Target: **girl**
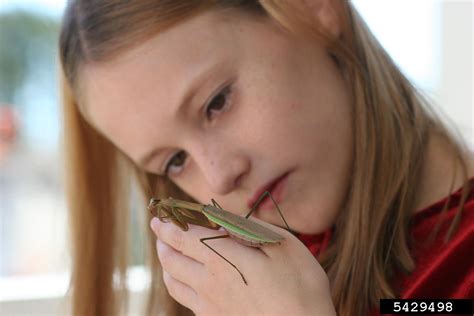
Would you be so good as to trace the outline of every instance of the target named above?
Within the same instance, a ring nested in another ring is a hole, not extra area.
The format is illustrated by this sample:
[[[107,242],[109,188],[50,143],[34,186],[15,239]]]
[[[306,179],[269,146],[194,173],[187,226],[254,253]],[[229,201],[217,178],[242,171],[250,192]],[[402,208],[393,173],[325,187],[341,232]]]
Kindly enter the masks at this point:
[[[349,1],[340,0],[256,1],[247,0],[203,1],[84,1],[70,1],[64,17],[60,41],[64,99],[66,149],[73,248],[72,294],[74,315],[106,315],[119,313],[125,300],[126,244],[126,200],[130,175],[136,174],[145,197],[170,197],[207,203],[214,197],[224,209],[243,215],[262,192],[269,189],[279,204],[293,233],[280,228],[282,221],[268,198],[253,215],[286,238],[281,244],[257,249],[243,246],[230,239],[213,240],[212,246],[238,267],[248,281],[247,287],[233,268],[198,241],[213,234],[211,230],[195,226],[185,233],[175,226],[152,219],[151,225],[157,241],[152,240],[150,264],[152,282],[147,313],[215,315],[361,315],[376,314],[380,298],[472,297],[472,264],[461,255],[473,246],[474,198],[471,192],[474,158],[451,134],[422,97],[406,79],[367,28]]]

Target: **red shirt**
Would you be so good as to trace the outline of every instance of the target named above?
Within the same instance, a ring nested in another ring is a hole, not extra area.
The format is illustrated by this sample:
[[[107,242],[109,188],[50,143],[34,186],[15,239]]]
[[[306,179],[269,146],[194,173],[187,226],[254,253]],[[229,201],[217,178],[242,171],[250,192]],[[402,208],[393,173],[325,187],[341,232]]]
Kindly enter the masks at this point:
[[[418,212],[413,215],[410,232],[415,242],[409,245],[416,267],[409,275],[399,273],[394,279],[393,288],[398,291],[398,298],[404,299],[413,298],[474,298],[474,178],[469,180],[471,189],[467,198],[458,228],[449,241],[444,245],[444,237],[457,211],[461,196],[462,188],[453,193],[447,210],[444,216],[438,233],[433,242],[426,245],[423,243],[437,223],[442,210],[448,199],[447,197]],[[316,257],[327,247],[333,232],[332,228],[324,232],[316,235],[299,235],[300,239]]]

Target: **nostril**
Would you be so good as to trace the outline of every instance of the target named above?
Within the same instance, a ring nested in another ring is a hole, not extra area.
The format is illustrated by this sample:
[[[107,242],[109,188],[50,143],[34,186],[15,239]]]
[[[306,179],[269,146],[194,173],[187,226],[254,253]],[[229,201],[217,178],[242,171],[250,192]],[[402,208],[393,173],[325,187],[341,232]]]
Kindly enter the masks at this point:
[[[237,169],[241,172],[235,174],[238,174],[234,181],[234,187],[236,188],[240,187],[245,184],[244,182],[246,177],[249,175],[250,168],[249,164],[245,161],[243,161],[244,163],[243,165],[239,166],[241,168]]]

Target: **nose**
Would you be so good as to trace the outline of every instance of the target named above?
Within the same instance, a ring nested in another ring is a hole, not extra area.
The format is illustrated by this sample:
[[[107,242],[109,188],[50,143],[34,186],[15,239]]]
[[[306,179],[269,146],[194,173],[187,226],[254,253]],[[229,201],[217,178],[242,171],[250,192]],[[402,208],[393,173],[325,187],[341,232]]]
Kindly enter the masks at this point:
[[[250,169],[250,160],[246,155],[237,149],[226,145],[220,145],[206,144],[199,151],[200,153],[195,158],[206,181],[209,185],[212,192],[220,195],[224,195],[232,191],[241,185],[243,179]]]

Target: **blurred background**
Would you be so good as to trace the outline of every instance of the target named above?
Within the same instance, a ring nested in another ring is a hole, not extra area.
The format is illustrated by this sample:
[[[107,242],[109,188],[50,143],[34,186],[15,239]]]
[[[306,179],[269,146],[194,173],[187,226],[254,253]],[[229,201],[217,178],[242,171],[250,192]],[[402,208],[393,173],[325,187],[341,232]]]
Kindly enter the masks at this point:
[[[66,0],[0,0],[0,315],[49,315],[57,311],[59,300],[67,289],[69,264],[66,229],[67,213],[63,194],[60,143],[60,108],[58,102],[56,45],[60,20]],[[408,77],[433,100],[441,114],[451,121],[473,149],[474,145],[473,80],[473,67],[472,58],[473,30],[472,26],[473,2],[469,0],[354,0],[353,2],[372,30]],[[140,292],[143,274],[140,268],[140,260],[136,258],[130,279],[132,290]],[[135,249],[142,249],[140,244],[142,231],[135,231]]]

